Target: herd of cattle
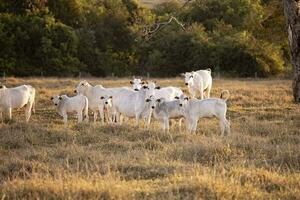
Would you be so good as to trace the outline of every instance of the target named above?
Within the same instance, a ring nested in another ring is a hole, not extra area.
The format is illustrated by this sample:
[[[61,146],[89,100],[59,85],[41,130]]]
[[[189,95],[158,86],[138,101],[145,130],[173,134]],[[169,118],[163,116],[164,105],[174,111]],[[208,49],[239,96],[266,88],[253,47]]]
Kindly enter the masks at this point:
[[[228,90],[221,91],[221,98],[210,98],[210,93],[212,86],[212,78],[210,69],[182,73],[185,84],[188,88],[191,98],[186,97],[181,89],[176,87],[158,87],[155,82],[149,82],[138,79],[130,81],[132,87],[105,88],[101,85],[93,86],[86,81],[81,81],[77,86],[74,91],[77,95],[73,97],[68,97],[67,95],[55,96],[51,98],[59,113],[63,118],[64,123],[67,123],[68,114],[73,113],[77,113],[78,122],[88,121],[88,108],[93,112],[94,121],[96,121],[99,113],[103,124],[106,122],[110,124],[115,123],[122,124],[123,119],[131,118],[135,118],[136,122],[136,126],[139,126],[139,121],[143,119],[146,127],[150,125],[152,116],[161,123],[163,130],[169,130],[169,119],[179,119],[179,126],[181,126],[181,120],[185,119],[187,130],[191,133],[196,131],[198,120],[203,117],[214,117],[218,118],[222,136],[223,135],[230,132],[230,125],[226,118],[227,104],[226,104],[229,94]],[[26,121],[29,121],[31,113],[35,111],[35,89],[29,85],[24,85],[14,88],[8,88],[4,86],[0,86],[0,111],[2,119],[2,111],[7,113],[10,120],[12,109],[17,108],[26,107],[25,111]],[[200,99],[195,98],[198,91],[200,94]]]

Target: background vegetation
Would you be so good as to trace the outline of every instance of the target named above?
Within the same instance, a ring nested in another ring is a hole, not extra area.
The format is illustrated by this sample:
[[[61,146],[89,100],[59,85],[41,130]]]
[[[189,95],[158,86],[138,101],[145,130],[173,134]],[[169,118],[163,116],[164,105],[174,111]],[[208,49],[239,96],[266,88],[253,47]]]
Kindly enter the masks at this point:
[[[243,76],[253,76],[254,72],[261,76],[275,75],[289,70],[287,47],[287,41],[285,35],[281,0],[193,0],[182,9],[182,1],[163,1],[149,7],[144,7],[138,2],[134,0],[0,0],[0,73],[18,76],[31,76],[35,75],[54,76],[76,75],[80,72],[90,74],[94,76],[105,76],[113,74],[117,76],[124,76],[150,73],[154,76],[173,76],[185,71],[211,67],[214,71],[225,72],[230,75]],[[182,30],[177,24],[173,23],[156,34],[149,41],[142,37],[141,30],[146,26],[150,26],[157,22],[169,20],[170,16],[176,16],[185,26],[186,30]],[[143,1],[148,5],[150,1]]]

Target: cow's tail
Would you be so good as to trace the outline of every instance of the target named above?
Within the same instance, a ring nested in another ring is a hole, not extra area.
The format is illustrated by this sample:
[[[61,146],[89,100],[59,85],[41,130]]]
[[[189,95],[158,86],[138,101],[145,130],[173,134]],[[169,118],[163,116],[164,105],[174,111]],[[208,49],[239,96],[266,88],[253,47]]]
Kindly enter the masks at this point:
[[[88,100],[86,96],[85,98],[85,102],[84,113],[84,117],[85,121],[88,121],[89,120],[88,111]]]
[[[225,101],[227,101],[230,95],[230,92],[227,90],[223,90],[221,93],[220,98],[224,100]],[[225,99],[224,97],[225,95]]]

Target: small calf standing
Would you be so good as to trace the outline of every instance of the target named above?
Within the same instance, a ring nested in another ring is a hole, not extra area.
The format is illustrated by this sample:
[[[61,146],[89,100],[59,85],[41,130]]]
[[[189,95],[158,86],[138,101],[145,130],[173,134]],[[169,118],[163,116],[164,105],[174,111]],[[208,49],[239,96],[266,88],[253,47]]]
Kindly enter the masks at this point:
[[[31,112],[33,111],[34,113],[35,109],[34,107],[35,101],[35,90],[32,86],[28,85],[24,85],[12,88],[8,88],[5,86],[0,86],[0,115],[2,116],[3,111],[8,113],[8,116],[10,120],[12,117],[12,109],[17,108],[21,108],[25,106],[26,106],[25,114],[26,122],[28,122],[31,116]]]
[[[116,110],[114,106],[113,105],[113,97],[111,96],[105,95],[101,97],[100,98],[104,106],[104,110],[108,111],[107,112],[107,115],[108,123],[111,124],[116,121]]]
[[[63,121],[65,125],[67,123],[68,113],[74,113],[74,111],[77,115],[78,121],[78,123],[82,122],[83,118],[82,114],[83,110],[84,112],[85,121],[88,121],[88,98],[82,95],[78,95],[73,97],[68,97],[67,95],[63,95],[61,96],[55,96],[51,98],[51,99],[57,108],[58,113],[63,117]]]
[[[149,98],[145,101],[150,102],[151,100],[151,107],[153,110],[153,114],[154,118],[160,122],[163,130],[165,131],[165,130],[169,131],[169,119],[176,119],[180,118],[179,125],[180,128],[181,126],[181,122],[183,115],[183,114],[182,110],[178,107],[180,97],[175,97],[175,100],[169,101],[167,101],[163,98],[155,100]]]
[[[186,119],[187,124],[187,128],[190,133],[195,132],[196,132],[197,127],[197,123],[200,118],[207,117],[216,117],[219,121],[222,136],[224,136],[225,130],[229,135],[230,131],[230,124],[227,120],[226,118],[227,106],[226,102],[229,96],[229,91],[227,90],[223,90],[220,98],[212,98],[203,100],[193,99],[188,99],[187,97],[183,99],[180,99],[180,103],[179,106],[183,108],[184,115]],[[228,93],[227,98],[223,99],[225,93]]]

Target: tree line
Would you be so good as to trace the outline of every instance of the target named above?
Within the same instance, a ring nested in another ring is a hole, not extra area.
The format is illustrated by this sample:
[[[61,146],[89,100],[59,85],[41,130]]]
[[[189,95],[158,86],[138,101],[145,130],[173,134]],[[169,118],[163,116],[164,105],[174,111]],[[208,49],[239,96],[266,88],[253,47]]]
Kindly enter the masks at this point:
[[[135,74],[143,75],[149,73],[154,76],[160,76],[165,77],[177,75],[182,72],[211,67],[215,71],[230,75],[247,77],[256,73],[260,76],[270,76],[285,73],[291,69],[288,60],[288,42],[285,35],[285,28],[281,2],[276,0],[192,0],[183,7],[182,1],[169,1],[158,5],[150,9],[142,6],[136,0],[0,0],[0,72],[17,76],[34,76],[42,74],[46,76],[71,76],[76,75],[80,72],[89,74],[93,76],[127,76]],[[150,28],[161,22],[169,20],[172,16],[177,18],[184,26],[183,30],[178,24],[173,22],[156,32],[149,38],[145,37],[143,30]]]

